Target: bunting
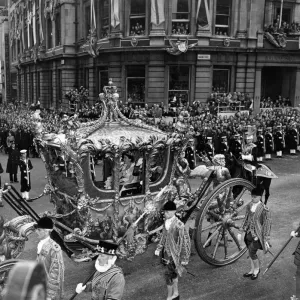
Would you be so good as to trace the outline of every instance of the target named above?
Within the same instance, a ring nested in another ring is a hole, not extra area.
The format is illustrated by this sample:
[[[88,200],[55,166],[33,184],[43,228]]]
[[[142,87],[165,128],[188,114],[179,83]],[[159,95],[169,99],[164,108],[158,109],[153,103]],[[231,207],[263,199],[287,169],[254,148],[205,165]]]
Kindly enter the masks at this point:
[[[164,9],[165,1],[166,0],[151,0],[151,23],[156,24],[154,25],[159,25],[165,21],[165,16],[164,12],[165,8]]]
[[[91,31],[92,32],[96,30],[96,22],[95,7],[94,0],[91,0],[91,16],[90,18],[91,22],[91,26],[90,24],[91,28],[90,27]]]
[[[40,27],[39,33],[40,41],[41,45],[43,41],[44,41],[43,28],[42,23],[43,25],[43,23],[41,19],[42,13],[42,0],[39,0],[39,14],[40,20],[39,25],[40,23],[39,29]]]
[[[119,17],[120,13],[119,0],[111,0],[111,25],[114,29],[115,28],[120,24],[120,19]]]
[[[208,4],[207,0],[203,0],[204,2],[205,11],[208,24],[207,25],[209,28],[210,30],[211,26],[211,18]],[[196,20],[198,20],[199,12],[200,12],[201,4],[202,0],[198,0],[198,2],[196,14]]]
[[[33,43],[35,46],[36,42],[36,11],[35,0],[33,3],[33,21],[32,19],[33,25],[32,23],[33,27],[32,25],[33,31]]]

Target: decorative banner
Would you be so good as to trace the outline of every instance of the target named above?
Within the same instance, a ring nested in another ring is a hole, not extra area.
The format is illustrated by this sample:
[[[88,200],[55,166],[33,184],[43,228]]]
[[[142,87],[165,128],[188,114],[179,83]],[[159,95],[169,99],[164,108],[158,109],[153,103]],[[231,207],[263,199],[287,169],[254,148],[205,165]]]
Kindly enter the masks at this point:
[[[9,43],[9,34],[7,33],[6,32],[4,37],[5,45],[5,81],[6,97],[6,101],[8,104],[11,100],[11,86],[10,69],[10,65],[9,48],[10,50]]]
[[[96,23],[95,8],[94,0],[91,0],[91,7],[90,5],[91,11],[91,16],[90,18],[91,22],[91,26],[90,24],[91,28],[90,29],[92,33],[95,29],[96,31]]]
[[[27,11],[27,39],[28,49],[29,49],[31,45],[30,44],[30,22],[31,20],[30,15],[29,6],[28,4]]]
[[[151,23],[156,24],[154,25],[159,25],[165,21],[165,17],[164,10],[165,0],[151,0]]]
[[[120,24],[120,19],[119,17],[120,13],[119,4],[119,0],[111,0],[111,25],[114,29],[115,28]]]
[[[44,42],[43,27],[42,25],[43,23],[41,19],[42,13],[42,0],[39,0],[39,16],[40,20],[39,24],[40,24],[39,28],[40,28],[39,34],[40,38],[40,42],[42,45],[43,40]]]
[[[33,35],[33,43],[35,46],[36,42],[36,11],[35,0],[33,3],[33,17],[32,21]]]
[[[206,18],[208,23],[207,26],[208,26],[210,30],[211,28],[211,20],[210,13],[207,0],[203,0],[204,2]],[[202,0],[198,0],[197,10],[196,17],[196,21],[198,18],[201,6],[201,4]],[[206,27],[205,25],[204,28]]]

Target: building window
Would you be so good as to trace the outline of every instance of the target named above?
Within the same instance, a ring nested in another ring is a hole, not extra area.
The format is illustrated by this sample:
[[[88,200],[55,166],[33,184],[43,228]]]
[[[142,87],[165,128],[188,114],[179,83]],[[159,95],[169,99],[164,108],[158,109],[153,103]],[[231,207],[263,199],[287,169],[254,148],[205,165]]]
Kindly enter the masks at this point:
[[[31,73],[33,72],[29,73],[29,101],[27,102],[32,103],[34,102],[34,88],[33,73]]]
[[[85,36],[87,37],[89,35],[91,27],[91,13],[90,11],[91,9],[90,5],[87,5],[85,8]]]
[[[103,88],[108,85],[108,68],[106,67],[100,67],[98,73],[98,92],[101,93],[103,92]]]
[[[291,23],[291,19],[292,9],[290,8],[283,7],[282,12],[282,18],[281,23],[283,26],[285,22],[287,24],[290,25]],[[276,6],[276,14],[274,20],[274,25],[276,22],[278,27],[279,26],[280,20],[280,6]]]
[[[145,35],[146,14],[146,1],[144,0],[131,0],[130,19],[130,36],[141,35]]]
[[[213,85],[212,90],[213,92],[222,93],[227,93],[229,92],[230,82],[230,69],[225,67],[218,67],[220,66],[213,68]]]
[[[61,44],[61,18],[60,14],[57,14],[55,20],[55,44],[56,46],[60,46]]]
[[[89,69],[87,68],[85,69],[84,70],[84,88],[89,89]]]
[[[28,32],[27,34],[28,27],[26,19],[25,21],[24,32],[24,45],[25,43],[24,48],[24,49],[28,49]]]
[[[29,102],[28,101],[28,96],[27,91],[28,93],[27,87],[28,89],[27,78],[27,74],[25,71],[24,76],[24,93],[25,103]]]
[[[145,101],[145,66],[128,66],[127,69],[127,79],[126,77],[127,85],[127,99],[128,103],[144,103]]]
[[[229,36],[230,34],[230,26],[229,28],[230,20],[231,0],[217,0],[216,12],[215,25],[215,33],[216,35]]]
[[[190,34],[190,0],[178,0],[176,1],[172,1],[172,34],[181,35],[186,35]]]
[[[53,105],[53,71],[49,71],[49,76],[48,74],[49,78],[49,106],[52,107]]]
[[[20,100],[23,99],[22,94],[22,79],[21,74],[18,74],[18,84],[17,82],[18,86],[18,101],[22,101]]]
[[[50,18],[48,18],[47,21],[47,37],[48,35],[47,43],[48,48],[47,46],[48,50],[49,49],[53,48],[52,39],[52,22]]]
[[[101,29],[100,38],[103,39],[103,38],[107,38],[109,33],[109,1],[107,0],[103,0],[105,1],[101,1],[100,5],[101,21],[100,19],[101,25],[100,23]]]
[[[62,77],[61,72],[62,72],[61,70],[57,70],[57,103],[61,103],[62,99]]]
[[[189,103],[189,99],[190,77],[190,67],[188,66],[170,66],[169,69],[169,89],[168,98],[169,104],[173,107],[178,107],[187,105]]]

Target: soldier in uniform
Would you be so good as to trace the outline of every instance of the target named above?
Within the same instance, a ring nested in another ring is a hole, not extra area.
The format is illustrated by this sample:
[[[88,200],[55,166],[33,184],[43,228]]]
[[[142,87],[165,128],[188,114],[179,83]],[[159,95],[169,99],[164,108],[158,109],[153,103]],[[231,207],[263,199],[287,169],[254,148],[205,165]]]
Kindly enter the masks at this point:
[[[15,143],[13,142],[12,142],[10,147],[8,147],[8,159],[7,164],[6,173],[9,173],[10,179],[10,183],[17,182],[18,182],[17,175],[20,156],[19,149],[18,151],[15,147]]]
[[[296,273],[296,295],[293,296],[295,297],[290,299],[299,299],[300,297],[300,242],[299,242],[295,251],[293,254],[294,254],[294,264],[295,264],[297,268]],[[297,224],[297,230],[291,232],[291,236],[294,237],[300,237],[299,227],[300,229],[300,224]]]
[[[299,143],[299,136],[298,131],[296,125],[296,123],[292,123],[291,128],[289,131],[289,144],[290,154],[295,155],[296,155],[297,147]]]
[[[165,278],[167,286],[168,293],[167,300],[179,300],[178,283],[178,275],[181,277],[184,271],[184,266],[188,264],[190,256],[191,244],[189,234],[183,223],[179,220],[175,214],[176,212],[176,205],[173,201],[169,201],[165,203],[163,208],[165,216],[165,222],[161,238],[156,250],[155,255],[159,256],[162,250],[163,254],[164,260],[167,269],[165,273]]]
[[[44,266],[47,277],[47,300],[59,300],[63,299],[63,294],[64,272],[65,268],[64,265],[62,252],[61,248],[50,236],[54,226],[52,219],[48,217],[42,217],[35,226],[37,233],[39,237],[40,241],[37,247],[37,261]]]
[[[262,129],[258,129],[257,136],[256,147],[257,145],[257,161],[261,161],[262,163],[263,159],[265,150],[265,140],[262,131]]]
[[[84,286],[80,282],[76,288],[76,293],[79,294],[83,292],[83,291],[92,292],[91,300],[121,300],[124,292],[125,280],[123,272],[121,268],[115,265],[116,259],[117,259],[116,252],[118,245],[112,242],[104,241],[100,240],[97,248],[99,255],[95,263],[96,272],[92,280]]]
[[[244,241],[248,249],[251,265],[251,270],[243,275],[243,277],[249,278],[252,280],[256,280],[260,272],[260,268],[257,253],[258,250],[264,250],[264,253],[268,252],[270,247],[269,243],[271,226],[271,217],[269,209],[261,202],[261,197],[262,191],[256,187],[251,191],[252,201],[247,205],[246,210],[245,218],[240,228],[240,232],[245,232]],[[238,239],[241,240],[241,234],[238,234]]]
[[[31,189],[31,187],[30,170],[34,168],[33,167],[31,161],[26,157],[27,149],[26,151],[25,149],[20,151],[21,155],[20,162],[19,160],[19,165],[21,176],[21,191],[23,199],[27,200],[28,202],[29,198],[29,192]]]
[[[210,161],[212,161],[213,157],[214,157],[214,153],[215,151],[211,136],[208,136],[207,139],[207,141],[205,145],[205,152]]]
[[[284,150],[285,144],[285,139],[283,131],[281,125],[277,125],[277,129],[274,136],[274,141],[276,153],[276,156],[279,158],[283,157],[282,156],[282,151]]]
[[[236,133],[235,135],[234,133],[234,141],[232,142],[230,152],[234,155],[236,159],[242,159],[242,145],[241,138],[240,134]]]
[[[228,136],[224,135],[221,137],[220,150],[220,154],[222,154],[226,156],[229,152],[229,147],[227,139],[227,137]]]
[[[185,151],[185,157],[187,160],[189,164],[190,169],[193,170],[196,166],[196,159],[195,152],[194,139],[190,139],[189,143]]]
[[[265,159],[267,160],[271,160],[271,156],[272,152],[274,149],[274,143],[273,136],[271,131],[272,129],[271,127],[267,127],[265,135]]]

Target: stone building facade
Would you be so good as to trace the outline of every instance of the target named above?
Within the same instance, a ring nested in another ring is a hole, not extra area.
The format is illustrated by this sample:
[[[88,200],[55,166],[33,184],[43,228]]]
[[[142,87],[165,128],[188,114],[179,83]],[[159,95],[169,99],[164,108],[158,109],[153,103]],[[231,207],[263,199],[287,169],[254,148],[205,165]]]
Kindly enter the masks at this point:
[[[254,99],[254,108],[258,109],[261,96],[272,96],[280,95],[290,98],[295,107],[300,103],[300,77],[299,32],[296,24],[300,21],[300,0],[285,0],[282,9],[282,16],[279,21],[281,1],[267,0],[70,0],[10,0],[9,9],[10,35],[12,66],[17,79],[18,101],[33,102],[40,100],[43,107],[59,107],[68,105],[64,95],[71,88],[82,86],[89,89],[91,102],[95,100],[110,77],[119,88],[120,98],[123,102],[129,101],[140,105],[164,102],[165,105],[177,102],[188,103],[198,100],[205,102],[212,92],[226,93],[235,91],[245,93]],[[288,24],[294,26],[287,36],[275,32],[267,36],[264,30],[277,22]]]

